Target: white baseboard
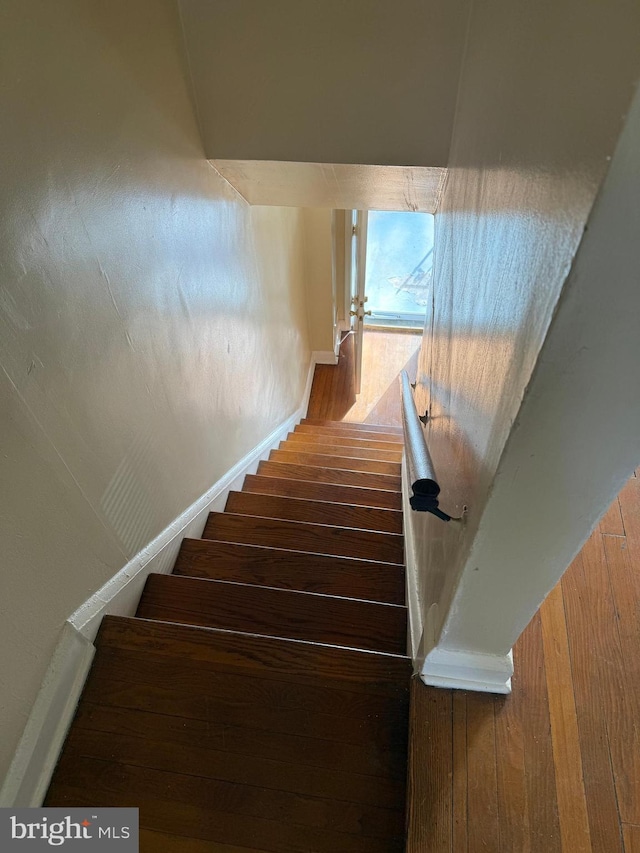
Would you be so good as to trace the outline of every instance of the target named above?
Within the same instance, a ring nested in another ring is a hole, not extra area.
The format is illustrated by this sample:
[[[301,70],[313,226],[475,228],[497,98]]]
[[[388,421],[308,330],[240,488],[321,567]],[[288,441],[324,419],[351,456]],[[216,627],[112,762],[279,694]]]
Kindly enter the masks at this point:
[[[418,588],[417,571],[417,564],[415,550],[415,536],[413,528],[413,514],[409,505],[409,484],[406,463],[406,454],[403,452],[402,467],[403,521],[403,528],[405,548],[405,566],[406,600],[408,611],[408,652],[412,659],[415,673],[419,671],[422,664],[423,630],[422,612]]]
[[[56,763],[83,688],[95,651],[93,644],[66,622],[63,630],[4,783],[0,792],[0,807],[39,807],[43,801]]]
[[[41,805],[85,682],[95,651],[93,643],[103,616],[108,614],[126,616],[134,615],[143,588],[149,573],[171,573],[182,540],[186,537],[198,538],[201,534],[209,512],[223,509],[230,491],[241,488],[245,475],[255,473],[259,464],[286,436],[307,412],[314,371],[318,353],[312,353],[302,400],[299,408],[235,465],[204,494],[189,507],[68,618],[5,780],[0,791],[0,807],[36,807]]]
[[[419,676],[425,684],[437,687],[469,690],[488,693],[507,694],[511,692],[511,677],[513,673],[513,660],[511,650],[507,655],[501,656],[484,654],[463,650],[455,650],[435,647],[426,656]]]
[[[314,351],[312,354],[312,358],[315,364],[319,364],[336,365],[338,362],[338,357],[334,351]]]

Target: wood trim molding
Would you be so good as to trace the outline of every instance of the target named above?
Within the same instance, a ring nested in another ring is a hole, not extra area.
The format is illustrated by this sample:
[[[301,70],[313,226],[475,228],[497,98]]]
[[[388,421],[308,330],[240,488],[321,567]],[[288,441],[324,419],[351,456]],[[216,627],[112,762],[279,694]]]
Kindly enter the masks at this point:
[[[426,656],[420,674],[421,679],[425,684],[436,687],[468,690],[488,693],[507,694],[511,692],[511,677],[513,673],[513,659],[511,651],[505,656],[492,655],[466,650],[449,649],[436,646]]]

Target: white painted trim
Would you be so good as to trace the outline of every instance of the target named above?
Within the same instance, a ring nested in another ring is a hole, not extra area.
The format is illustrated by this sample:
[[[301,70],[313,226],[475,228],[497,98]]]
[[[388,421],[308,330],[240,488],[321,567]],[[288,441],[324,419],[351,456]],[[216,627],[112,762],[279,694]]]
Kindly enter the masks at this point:
[[[95,651],[93,643],[103,616],[107,614],[130,616],[134,614],[147,576],[151,573],[171,573],[183,537],[200,537],[209,512],[224,508],[229,491],[240,488],[246,474],[254,473],[258,466],[307,412],[314,371],[318,353],[312,353],[302,400],[300,407],[222,477],[69,617],[66,623],[0,793],[0,807],[36,807],[41,805],[85,682]]]
[[[37,807],[41,805],[86,679],[95,651],[93,644],[66,622],[37,698],[30,715],[15,755],[0,793],[0,807]]]
[[[507,655],[501,656],[477,653],[471,651],[440,648],[436,646],[426,656],[420,674],[422,681],[429,686],[469,690],[488,693],[507,694],[511,692],[511,677],[513,673],[513,659],[511,650]]]
[[[338,362],[338,357],[334,351],[314,351],[312,354],[314,365],[319,364],[336,365]]]
[[[423,627],[422,612],[418,587],[418,579],[415,545],[415,536],[413,528],[413,512],[409,503],[409,490],[410,486],[407,472],[406,453],[403,451],[402,466],[403,530],[404,536],[406,599],[408,611],[408,652],[413,660],[414,672],[419,671],[421,666],[421,651],[423,643]]]

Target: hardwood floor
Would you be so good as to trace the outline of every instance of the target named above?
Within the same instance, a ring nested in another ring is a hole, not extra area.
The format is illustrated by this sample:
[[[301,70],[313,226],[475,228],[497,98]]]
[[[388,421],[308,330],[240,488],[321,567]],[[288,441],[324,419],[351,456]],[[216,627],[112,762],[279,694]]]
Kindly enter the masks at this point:
[[[410,835],[406,853],[476,853],[520,853],[524,850],[545,853],[640,853],[640,483],[640,468],[625,486],[557,587],[552,591],[514,648],[513,694],[503,697],[429,688],[413,680],[410,739]],[[355,406],[343,374],[351,369],[349,349],[337,368],[328,368],[315,389],[314,410],[348,420]],[[386,376],[377,387],[367,387],[368,400],[386,400],[383,406],[374,404],[365,420],[399,424],[399,398],[393,399]],[[384,341],[380,339],[378,361],[383,361]],[[377,338],[372,334],[367,341],[374,347]]]
[[[364,333],[362,378],[361,392],[356,400],[353,377],[353,339],[350,334],[343,340],[337,366],[320,365],[316,367],[308,413],[309,418],[378,424],[392,424],[401,425],[400,408],[400,392],[397,376],[403,368],[408,370],[411,381],[415,376],[417,358],[422,336],[414,333],[369,330]]]
[[[407,851],[561,851],[565,853],[636,853],[640,839],[640,658],[640,480],[633,476],[514,647],[513,694],[503,697],[437,690],[414,682],[412,692],[415,705],[411,748],[416,760],[413,774],[422,774],[421,768],[430,768],[430,774],[412,780],[420,794],[414,803],[416,835]]]

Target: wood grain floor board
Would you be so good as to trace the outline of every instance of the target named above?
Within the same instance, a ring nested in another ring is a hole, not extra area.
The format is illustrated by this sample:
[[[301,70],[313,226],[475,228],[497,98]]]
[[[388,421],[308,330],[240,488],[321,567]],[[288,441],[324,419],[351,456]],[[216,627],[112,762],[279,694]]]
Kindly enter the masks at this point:
[[[555,777],[553,748],[543,646],[541,619],[539,611],[533,618],[526,632],[520,639],[520,665],[525,674],[519,683],[527,722],[523,727],[523,740],[525,752],[526,782],[529,819],[529,831],[532,849],[554,853],[562,849]]]
[[[451,836],[452,844],[451,848],[454,853],[468,853],[468,781],[467,758],[467,711],[466,702],[467,696],[465,691],[453,690],[452,695],[452,774],[451,787],[452,809]]]
[[[631,540],[615,535],[603,535],[602,540],[613,601],[614,622],[620,649],[620,670],[616,679],[611,681],[608,688],[611,697],[608,726],[618,806],[621,819],[625,824],[640,825],[640,571],[640,548]]]
[[[424,850],[433,853],[446,853],[450,850],[451,840],[452,802],[450,787],[452,771],[452,696],[450,691],[425,686],[418,678],[414,678],[411,687],[410,740],[419,747],[411,753],[408,774],[407,851],[411,853]]]
[[[590,853],[591,847],[588,813],[584,784],[577,715],[572,681],[571,664],[563,599],[561,587],[557,586],[549,595],[540,611],[545,668],[553,750],[558,811],[563,850],[573,849],[578,853]]]
[[[531,823],[527,777],[528,768],[525,741],[525,728],[528,723],[528,709],[527,694],[520,682],[527,677],[527,670],[523,665],[522,642],[518,641],[514,649],[514,666],[513,693],[504,700],[495,699],[495,714],[496,736],[498,809],[500,825],[500,851],[532,850]],[[537,772],[534,765],[530,772]]]
[[[599,529],[602,534],[625,536],[625,531],[619,498],[616,497],[607,511],[601,519],[599,523]]]
[[[494,696],[468,692],[466,696],[467,758],[467,799],[468,845],[469,853],[477,851],[500,851],[500,833],[498,809],[496,741],[495,730]]]
[[[623,850],[607,724],[607,702],[608,679],[604,671],[611,661],[610,655],[617,656],[619,649],[611,648],[612,633],[608,624],[614,617],[610,590],[602,586],[603,574],[599,561],[602,548],[598,533],[594,533],[563,578],[562,587],[565,606],[580,743],[592,849],[597,853],[616,853]]]
[[[640,826],[628,824],[624,823],[623,826],[623,831],[624,847],[625,853],[640,853]]]

